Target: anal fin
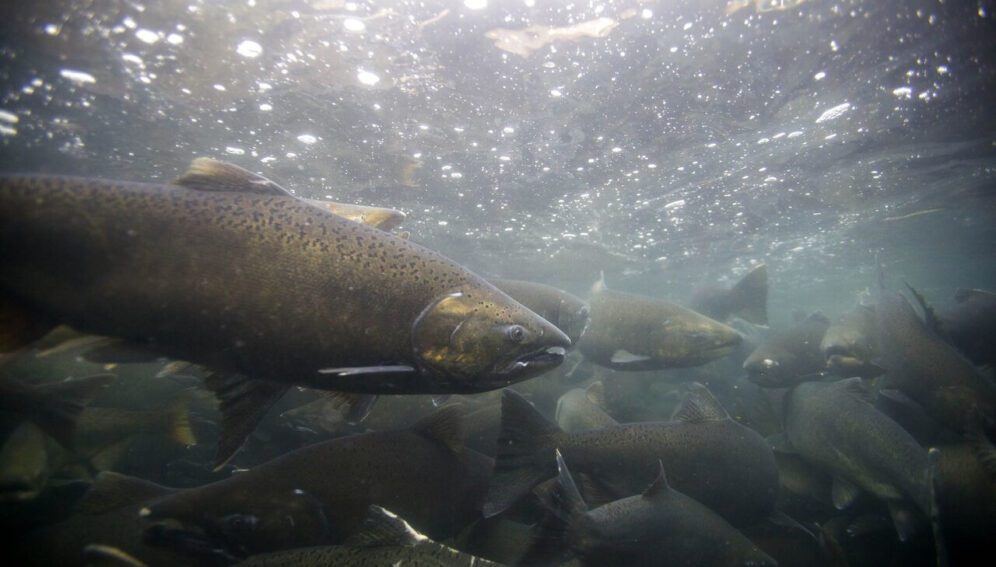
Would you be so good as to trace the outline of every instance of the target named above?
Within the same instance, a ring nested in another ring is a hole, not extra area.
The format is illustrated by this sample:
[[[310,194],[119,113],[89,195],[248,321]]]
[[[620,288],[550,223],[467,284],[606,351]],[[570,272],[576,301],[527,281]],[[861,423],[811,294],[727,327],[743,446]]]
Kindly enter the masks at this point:
[[[206,387],[214,393],[219,400],[219,409],[222,413],[221,434],[213,464],[215,472],[226,464],[238,451],[269,409],[289,388],[288,384],[262,380],[256,380],[233,374],[212,374],[205,382]]]

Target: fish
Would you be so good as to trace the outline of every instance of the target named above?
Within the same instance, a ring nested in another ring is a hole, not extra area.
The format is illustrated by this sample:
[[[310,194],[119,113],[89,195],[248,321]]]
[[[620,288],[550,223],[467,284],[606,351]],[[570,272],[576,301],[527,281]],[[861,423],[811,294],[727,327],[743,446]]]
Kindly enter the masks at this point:
[[[954,296],[955,304],[936,310],[937,331],[971,361],[977,365],[996,365],[996,349],[991,348],[996,342],[996,292],[974,289],[958,289]]]
[[[540,415],[526,400],[510,389],[503,390],[502,409],[502,426],[495,465],[483,511],[487,518],[506,510],[537,484],[556,475],[554,452],[559,449],[577,471],[591,475],[614,491],[617,497],[634,495],[653,478],[659,460],[665,460],[675,487],[712,509],[735,525],[743,525],[773,512],[778,487],[777,467],[772,450],[766,440],[752,430],[735,422],[703,385],[692,384],[688,395],[670,421],[622,424],[597,430],[566,433]]]
[[[754,267],[730,288],[704,287],[697,289],[694,293],[689,305],[695,311],[719,321],[725,321],[733,315],[755,325],[768,325],[767,313],[768,279],[766,264],[762,263]]]
[[[48,444],[51,438],[32,422],[24,421],[11,432],[0,447],[0,503],[28,501],[36,498],[45,488],[54,467],[50,461]]]
[[[74,447],[78,420],[85,407],[99,394],[101,390],[115,380],[115,376],[110,374],[97,374],[82,378],[49,382],[35,385],[21,382],[7,375],[0,377],[0,411],[20,415],[36,424],[46,433],[68,450]]]
[[[585,388],[578,388],[572,389],[565,393],[559,398],[556,409],[555,420],[560,428],[567,433],[600,429],[617,425],[619,423],[602,409],[603,401],[603,391],[602,383],[597,381]]]
[[[884,370],[871,361],[879,357],[878,340],[878,333],[876,325],[876,315],[873,306],[858,304],[855,308],[843,314],[829,325],[820,344],[820,348],[826,360],[826,368],[832,373],[842,377],[851,377],[856,376],[868,379],[882,375]]]
[[[575,346],[588,327],[590,315],[587,303],[581,299],[567,292],[545,284],[509,279],[489,279],[490,283],[517,301],[556,326],[568,336]]]
[[[673,303],[642,296],[609,290],[605,285],[603,277],[594,287],[589,301],[590,321],[588,329],[579,341],[578,349],[590,362],[613,369],[632,371],[693,367],[731,354],[742,341],[741,335],[731,328],[696,312]]]
[[[340,544],[359,529],[370,504],[391,509],[434,540],[451,537],[480,516],[481,503],[493,460],[463,446],[461,429],[462,409],[448,405],[406,430],[364,433],[308,445],[231,477],[210,484],[180,491],[148,504],[141,514],[146,521],[175,521],[189,529],[222,535],[221,542],[234,553],[246,555],[274,551],[291,547]],[[287,510],[286,501],[301,493],[315,503],[294,512]]]
[[[140,436],[151,436],[168,441],[182,447],[197,445],[197,439],[191,426],[189,408],[190,398],[178,396],[158,410],[132,410],[91,406],[85,409],[79,420],[78,442],[72,453],[84,460],[97,471],[112,470],[128,449]]]
[[[845,509],[864,491],[888,503],[899,538],[905,542],[919,530],[907,504],[911,502],[928,518],[931,512],[927,451],[901,427],[874,407],[871,393],[858,377],[830,383],[805,382],[791,389],[785,399],[785,427],[784,440],[788,450],[793,450],[812,463],[824,468],[833,474],[832,500],[837,509]]]
[[[559,489],[550,506],[554,518],[541,525],[536,544],[522,563],[530,564],[540,557],[556,556],[559,550],[566,547],[585,566],[636,565],[659,565],[663,561],[670,565],[691,565],[777,567],[777,562],[721,517],[699,502],[669,485],[663,460],[657,463],[658,475],[641,493],[591,509],[582,498],[571,475],[564,455],[555,451]]]
[[[978,411],[991,429],[996,413],[996,385],[980,374],[970,361],[925,324],[917,315],[909,301],[899,293],[883,288],[877,292],[876,307],[881,365],[887,372],[888,385],[897,389],[921,406],[926,413],[942,425],[958,433],[964,433],[969,427],[968,421]]]
[[[931,452],[937,451],[937,512],[944,539],[948,541],[948,553],[956,556],[951,564],[969,564],[973,551],[991,540],[996,519],[996,447],[977,427],[967,440],[934,448]]]
[[[0,252],[6,260],[0,279],[0,320],[9,322],[1,345],[10,349],[35,338],[37,324],[65,323],[83,333],[116,337],[161,356],[196,363],[213,371],[204,383],[221,400],[222,433],[214,463],[218,468],[232,458],[270,406],[293,385],[364,394],[434,394],[471,393],[500,388],[537,375],[560,364],[571,340],[561,331],[462,266],[433,251],[380,230],[345,219],[298,198],[271,181],[230,164],[200,157],[183,176],[166,185],[70,177],[27,175],[0,177]]]
[[[371,506],[362,529],[341,546],[321,546],[286,550],[256,555],[236,564],[240,567],[305,567],[344,566],[397,565],[447,567],[498,567],[497,563],[462,552],[434,541],[419,532],[395,514],[378,506]]]
[[[821,342],[831,322],[821,313],[813,313],[786,331],[775,333],[753,351],[742,364],[751,381],[763,387],[773,388],[788,387],[811,378],[825,369],[825,360],[820,348]]]
[[[147,502],[171,493],[173,489],[145,480],[112,472],[102,472],[79,502],[75,505],[71,515],[62,521],[26,534],[6,549],[10,560],[19,565],[84,565],[83,551],[89,545],[95,543],[114,547],[150,565],[168,565],[182,563],[181,556],[170,550],[149,545],[144,540],[144,532],[149,527],[138,521],[138,512]]]

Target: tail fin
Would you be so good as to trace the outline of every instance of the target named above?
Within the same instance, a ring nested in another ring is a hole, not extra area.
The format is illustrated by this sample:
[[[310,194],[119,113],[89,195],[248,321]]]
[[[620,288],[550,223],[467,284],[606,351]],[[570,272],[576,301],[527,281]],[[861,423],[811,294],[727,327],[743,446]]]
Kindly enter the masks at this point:
[[[171,401],[166,411],[167,425],[166,430],[166,434],[169,439],[182,446],[191,446],[197,444],[197,440],[190,423],[190,398],[182,395]]]
[[[532,542],[520,561],[519,565],[533,566],[558,564],[569,545],[571,528],[583,520],[588,509],[575,483],[559,450],[555,451],[558,474],[556,488],[548,493],[548,499],[543,503],[548,509],[548,513],[541,522],[536,525]]]
[[[40,403],[36,411],[30,416],[32,421],[64,447],[68,449],[73,449],[77,421],[84,408],[97,396],[100,390],[115,379],[115,375],[99,374],[84,378],[35,386],[35,392],[40,398]]]
[[[509,508],[521,497],[526,494],[537,484],[555,474],[553,451],[564,432],[545,418],[522,396],[510,389],[503,390],[501,425],[494,471],[483,509],[484,517],[491,517]]]
[[[768,325],[767,311],[768,281],[766,264],[762,263],[746,274],[730,291],[731,302],[733,306],[733,314],[753,324]]]

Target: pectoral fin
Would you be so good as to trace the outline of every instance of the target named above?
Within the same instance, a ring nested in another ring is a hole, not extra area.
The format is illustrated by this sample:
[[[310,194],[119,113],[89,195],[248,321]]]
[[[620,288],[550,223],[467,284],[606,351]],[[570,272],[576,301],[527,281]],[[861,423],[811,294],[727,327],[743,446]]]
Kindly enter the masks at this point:
[[[250,379],[239,375],[212,374],[205,380],[205,386],[215,394],[219,400],[219,409],[222,413],[221,434],[213,463],[215,472],[226,464],[238,451],[272,405],[289,389],[289,385],[276,382]]]
[[[843,510],[849,507],[861,494],[861,489],[849,481],[840,477],[834,477],[832,488],[832,501],[836,509]]]
[[[611,362],[615,364],[624,364],[644,361],[652,359],[650,356],[635,354],[620,348],[614,352],[611,358]]]

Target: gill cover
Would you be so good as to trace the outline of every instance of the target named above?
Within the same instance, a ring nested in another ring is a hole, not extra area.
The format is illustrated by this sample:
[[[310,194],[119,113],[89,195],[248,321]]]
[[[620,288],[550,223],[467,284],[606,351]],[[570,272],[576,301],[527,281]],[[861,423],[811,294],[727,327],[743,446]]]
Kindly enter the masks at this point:
[[[502,351],[507,349],[506,344],[508,340],[502,330],[501,322],[487,314],[487,304],[461,290],[456,290],[442,296],[426,307],[415,321],[412,334],[413,348],[421,367],[436,377],[459,380],[473,378],[491,369]]]

